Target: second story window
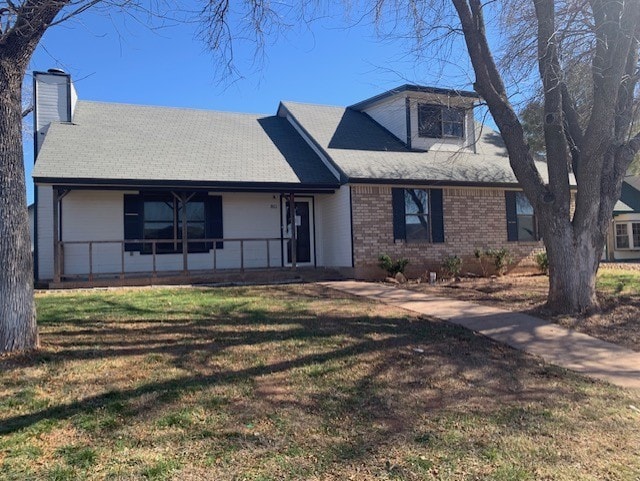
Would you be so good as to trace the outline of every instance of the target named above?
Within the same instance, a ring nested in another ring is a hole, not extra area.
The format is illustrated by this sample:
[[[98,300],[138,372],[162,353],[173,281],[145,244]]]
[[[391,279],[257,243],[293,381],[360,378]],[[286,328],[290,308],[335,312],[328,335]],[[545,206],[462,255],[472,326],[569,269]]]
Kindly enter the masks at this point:
[[[445,106],[428,104],[418,104],[418,124],[420,137],[437,138],[464,138],[464,128],[465,110],[457,108],[450,108]]]

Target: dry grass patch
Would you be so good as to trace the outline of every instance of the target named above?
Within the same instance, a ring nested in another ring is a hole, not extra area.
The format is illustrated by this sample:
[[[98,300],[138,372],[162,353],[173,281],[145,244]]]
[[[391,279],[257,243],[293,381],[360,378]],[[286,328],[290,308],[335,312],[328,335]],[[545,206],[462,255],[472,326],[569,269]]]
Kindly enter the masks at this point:
[[[640,406],[639,395],[574,375],[457,327],[311,285],[217,289],[140,289],[56,293],[37,296],[43,347],[36,355],[0,359],[0,480],[142,479],[219,480],[439,479],[548,480],[603,479],[636,480],[640,474],[640,414],[629,406]]]

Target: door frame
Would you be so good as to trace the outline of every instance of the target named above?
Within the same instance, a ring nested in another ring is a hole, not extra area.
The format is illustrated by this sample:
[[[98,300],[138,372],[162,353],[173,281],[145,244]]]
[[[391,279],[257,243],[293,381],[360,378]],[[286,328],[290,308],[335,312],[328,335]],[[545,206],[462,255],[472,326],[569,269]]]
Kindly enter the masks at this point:
[[[309,206],[309,224],[310,234],[309,232],[311,256],[310,256],[311,262],[296,262],[296,266],[309,267],[317,267],[316,250],[316,235],[315,212],[315,197],[311,195],[295,195],[294,202],[307,202]],[[280,221],[281,243],[281,258],[283,267],[291,267],[293,263],[287,262],[287,250],[286,241],[290,238],[285,235],[286,224],[287,226],[286,212],[287,204],[289,200],[287,195],[280,194]]]

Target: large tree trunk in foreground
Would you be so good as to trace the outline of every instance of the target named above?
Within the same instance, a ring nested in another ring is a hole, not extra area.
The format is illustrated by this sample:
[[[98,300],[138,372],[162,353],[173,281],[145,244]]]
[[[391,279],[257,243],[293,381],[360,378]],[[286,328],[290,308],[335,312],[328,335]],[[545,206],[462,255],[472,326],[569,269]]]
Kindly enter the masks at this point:
[[[603,248],[604,236],[591,233],[575,236],[572,228],[568,226],[557,236],[552,235],[545,238],[545,242],[549,259],[549,289],[546,307],[556,313],[566,313],[585,312],[595,309],[598,305],[596,293],[596,275]]]
[[[38,347],[38,339],[33,292],[33,262],[31,253],[22,143],[22,120],[21,87],[23,75],[13,59],[0,55],[0,354],[15,351],[29,350]]]

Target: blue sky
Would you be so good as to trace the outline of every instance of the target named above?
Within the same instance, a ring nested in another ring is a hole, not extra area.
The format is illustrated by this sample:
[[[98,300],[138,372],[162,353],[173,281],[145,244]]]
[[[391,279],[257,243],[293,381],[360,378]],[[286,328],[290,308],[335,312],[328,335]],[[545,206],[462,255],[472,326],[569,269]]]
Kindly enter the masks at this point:
[[[471,89],[472,76],[464,49],[457,49],[443,60],[417,60],[410,50],[411,42],[378,37],[370,20],[358,22],[344,17],[342,12],[323,12],[326,16],[309,24],[291,27],[282,35],[267,37],[264,60],[255,62],[255,45],[245,42],[236,44],[234,57],[240,76],[233,76],[220,83],[219,64],[197,36],[199,26],[194,23],[177,24],[161,29],[153,29],[123,14],[108,15],[89,11],[77,19],[50,29],[45,35],[31,62],[31,70],[45,70],[52,67],[62,68],[72,75],[80,99],[258,113],[274,113],[280,100],[287,100],[335,105],[349,105],[404,83]],[[33,202],[33,189],[30,175],[33,162],[33,146],[28,141],[25,145],[25,161],[29,202]]]

